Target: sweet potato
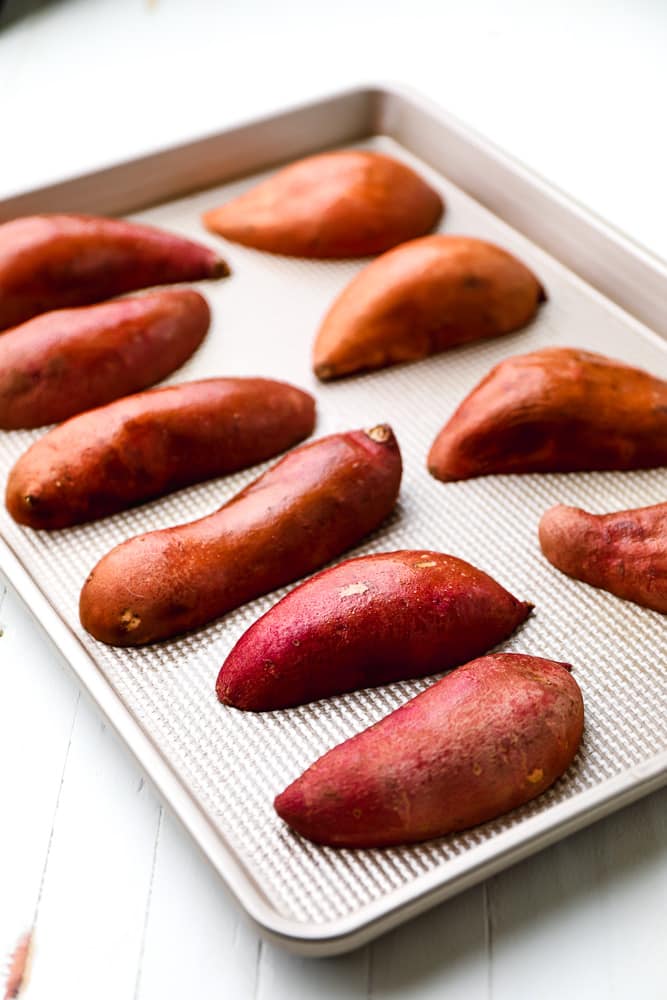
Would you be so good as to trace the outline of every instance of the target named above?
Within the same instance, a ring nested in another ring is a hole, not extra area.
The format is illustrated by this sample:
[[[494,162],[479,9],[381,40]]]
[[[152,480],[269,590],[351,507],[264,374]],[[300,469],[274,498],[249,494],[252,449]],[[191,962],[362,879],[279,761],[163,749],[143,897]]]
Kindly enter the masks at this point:
[[[94,568],[80,595],[81,624],[96,638],[111,645],[128,646],[144,644],[173,636],[204,624],[246,602],[309,573],[352,546],[381,524],[395,504],[401,479],[401,457],[392,430],[383,425],[372,429],[332,435],[295,449],[216,512],[195,522],[135,537],[111,550]]]
[[[51,312],[34,318],[6,333],[0,339],[0,429],[32,428],[59,421],[145,388],[159,381],[181,366],[200,345],[209,327],[210,311],[205,299],[194,290],[173,289],[98,305]]]
[[[316,338],[313,357],[315,375],[324,380],[420,359],[466,342],[501,335],[522,327],[532,319],[545,296],[542,287],[530,270],[508,252],[490,243],[467,237],[438,234],[417,239],[390,251],[365,267],[340,294],[325,317]]]
[[[46,434],[29,448],[10,471],[6,494],[7,510],[16,521],[34,528],[55,529],[99,518],[193,483],[230,473],[270,458],[308,436],[314,427],[314,400],[309,394],[286,383],[254,378],[223,378],[181,384],[128,397],[75,417]]]
[[[620,511],[598,516],[577,508],[557,505],[544,513],[539,526],[539,539],[543,554],[558,569],[570,576],[645,607],[667,614],[667,502],[647,507]]]
[[[443,481],[461,480],[489,474],[594,470],[622,470],[655,467],[667,463],[667,382],[641,370],[597,354],[571,348],[550,348],[507,359],[496,366],[471,392],[437,436],[427,459],[430,474]]]
[[[380,253],[406,240],[429,232],[437,223],[443,211],[443,200],[422,178],[406,165],[388,156],[375,152],[348,150],[312,156],[292,164],[240,196],[203,215],[203,222],[208,229],[232,241],[261,250],[284,255],[314,258],[346,258]]]
[[[381,721],[326,753],[274,800],[277,813],[299,834],[317,843],[338,847],[383,847],[420,841],[468,828],[508,812],[542,793],[568,768],[577,751],[583,731],[583,700],[567,665],[531,656],[507,653],[485,656],[457,669]]]
[[[343,692],[437,672],[464,663],[507,638],[530,613],[533,605],[519,601],[488,575],[460,559],[437,552],[420,550],[392,552],[356,558],[324,571],[296,588],[250,627],[230,653],[219,674],[216,691],[220,701],[242,709],[261,711],[293,706]]]
[[[123,293],[154,285],[223,277],[230,273],[227,265],[214,251],[200,244],[149,226],[91,216],[54,214],[18,218],[0,226],[0,330],[17,325],[34,316],[47,311],[98,302]]]

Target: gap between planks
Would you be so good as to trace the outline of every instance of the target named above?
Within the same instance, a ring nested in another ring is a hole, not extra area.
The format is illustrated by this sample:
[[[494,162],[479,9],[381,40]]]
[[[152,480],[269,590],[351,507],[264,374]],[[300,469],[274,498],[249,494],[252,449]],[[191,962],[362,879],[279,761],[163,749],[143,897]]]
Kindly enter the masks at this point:
[[[141,940],[137,964],[137,970],[133,1000],[138,1000],[141,983],[142,966],[146,943],[150,910],[153,893],[153,889],[156,871],[158,853],[163,825],[164,807],[160,802],[152,860],[150,877],[145,909]],[[144,780],[142,775],[138,790],[140,792],[144,784]]]

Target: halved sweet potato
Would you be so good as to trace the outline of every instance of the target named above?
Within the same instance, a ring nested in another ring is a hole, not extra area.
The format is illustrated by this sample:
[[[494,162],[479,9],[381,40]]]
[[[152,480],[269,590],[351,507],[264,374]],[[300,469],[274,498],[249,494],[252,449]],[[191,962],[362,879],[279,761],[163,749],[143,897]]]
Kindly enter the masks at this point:
[[[407,165],[387,155],[369,151],[349,150],[312,156],[293,163],[240,196],[204,214],[203,222],[208,229],[234,242],[272,253],[311,258],[346,258],[380,253],[404,241],[429,232],[437,223],[443,211],[443,202],[438,193]]]
[[[501,815],[542,794],[570,766],[581,741],[584,717],[582,694],[567,665],[532,656],[505,653],[487,656],[462,666],[371,727],[326,753],[275,799],[275,810],[296,832],[316,843],[339,847],[383,847],[421,841],[471,827]]]
[[[507,359],[496,366],[465,399],[435,439],[428,458],[430,474],[443,481],[461,480],[489,474],[594,470],[621,470],[656,467],[667,463],[667,383],[649,373],[604,356],[574,348],[547,348]]]
[[[325,317],[316,338],[313,356],[315,375],[324,380],[420,359],[465,342],[502,335],[524,326],[532,319],[545,296],[542,287],[531,271],[514,256],[494,244],[464,236],[438,234],[414,240],[388,252],[365,267],[340,294]]]
[[[558,569],[572,577],[648,608],[667,614],[667,502],[651,506],[598,515],[573,507],[557,505],[544,513],[539,526],[539,540],[544,555]]]
[[[262,711],[292,706],[347,691],[433,673],[468,661],[507,638],[530,613],[533,605],[519,601],[488,575],[462,560],[439,552],[409,550],[358,557],[324,571],[294,589],[248,629],[226,659],[217,679],[217,697],[223,702],[242,709]]]

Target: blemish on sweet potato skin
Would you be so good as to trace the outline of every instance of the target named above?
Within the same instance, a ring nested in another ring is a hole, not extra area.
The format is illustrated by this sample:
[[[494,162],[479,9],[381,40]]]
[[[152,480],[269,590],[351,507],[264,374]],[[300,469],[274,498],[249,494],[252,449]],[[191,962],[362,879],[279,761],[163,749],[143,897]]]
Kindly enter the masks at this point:
[[[209,230],[235,242],[267,252],[309,258],[331,259],[364,256],[380,253],[407,240],[427,233],[436,225],[443,211],[441,196],[406,164],[380,153],[360,150],[345,150],[308,157],[286,167],[238,197],[204,214],[203,223]]]
[[[339,597],[343,598],[360,595],[366,593],[369,589],[368,585],[362,582],[353,582],[341,587],[338,592]],[[292,640],[293,645],[300,645],[300,640]]]
[[[571,765],[581,741],[584,719],[583,700],[578,686],[564,664],[526,655],[505,653],[482,657],[457,669],[375,725],[326,753],[275,799],[275,810],[296,832],[316,843],[337,847],[383,847],[418,842],[475,826],[512,810],[544,792]]]
[[[428,455],[428,469],[434,477],[446,482],[492,474],[652,468],[667,463],[667,382],[641,370],[601,355],[572,348],[546,348],[500,362],[467,396],[437,436]]]
[[[539,524],[539,540],[543,554],[557,569],[574,578],[650,609],[667,614],[667,502],[650,506],[597,515],[572,506],[557,505],[544,513]]]
[[[265,711],[294,706],[343,692],[442,671],[470,660],[505,640],[529,615],[533,605],[519,601],[489,576],[464,561],[439,552],[404,550],[354,558],[324,571],[294,589],[248,629],[230,653],[220,671],[216,688],[220,701],[244,710]],[[275,668],[269,677],[261,666],[268,657]]]

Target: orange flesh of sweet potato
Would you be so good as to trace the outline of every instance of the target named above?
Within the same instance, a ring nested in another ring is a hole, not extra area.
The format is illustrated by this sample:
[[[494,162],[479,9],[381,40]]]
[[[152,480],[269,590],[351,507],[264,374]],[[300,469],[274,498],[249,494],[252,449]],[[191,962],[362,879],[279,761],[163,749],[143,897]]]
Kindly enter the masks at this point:
[[[648,373],[603,356],[573,348],[550,348],[507,359],[495,367],[469,394],[437,436],[427,458],[430,474],[446,482],[490,474],[650,468],[667,463],[667,382]]]
[[[442,198],[407,165],[383,154],[352,150],[315,155],[291,164],[245,193],[203,216],[204,225],[210,230],[230,240],[256,249],[283,255],[311,258],[346,258],[380,253],[404,241],[427,233],[435,226],[443,212]]]
[[[395,504],[401,479],[401,457],[392,431],[383,425],[370,430],[335,434],[293,450],[214,514],[188,524],[138,536],[117,546],[96,565],[82,589],[80,601],[80,621],[94,637],[112,645],[131,646],[156,641],[193,629],[260,595],[310,573],[350,547],[382,523]]]
[[[6,493],[6,508],[16,521],[34,528],[55,529],[99,518],[185,486],[245,468],[274,456],[311,434],[315,418],[315,404],[311,395],[289,384],[266,379],[224,378],[192,382],[137,394],[74,417],[37,440],[19,459],[9,474]]]
[[[438,234],[414,240],[388,252],[365,267],[340,294],[325,317],[316,338],[313,355],[314,371],[320,379],[325,380],[405,362],[418,360],[465,342],[502,335],[526,325],[533,317],[545,296],[542,287],[530,270],[509,253],[490,243],[468,237]]]
[[[52,214],[22,217],[0,225],[0,330],[17,325],[34,316],[47,311],[98,302],[130,291],[155,285],[222,277],[229,274],[228,267],[218,254],[205,246],[153,227],[112,219],[83,215]]]
[[[496,654],[474,660],[451,673],[381,721],[326,753],[275,799],[275,810],[296,832],[316,843],[339,847],[382,847],[421,841],[471,827],[508,812],[542,793],[567,769],[576,754],[583,731],[583,702],[579,688],[564,664],[521,654]]]
[[[55,311],[37,316],[0,337],[0,429],[32,428],[56,422],[138,391],[161,380],[181,366],[200,345],[209,327],[210,311],[205,299],[198,292],[187,289],[171,289],[94,306]]]
[[[533,606],[517,600],[489,576],[460,559],[437,552],[420,550],[392,552],[356,558],[324,571],[296,588],[249,628],[236,645],[222,667],[216,685],[219,700],[242,709],[261,711],[289,707],[342,692],[436,672],[469,661],[508,637],[529,614]]]
[[[667,614],[667,502],[648,507],[621,511],[599,516],[573,507],[558,505],[544,513],[539,526],[539,540],[544,555],[557,568],[569,576],[610,592],[619,597]]]

